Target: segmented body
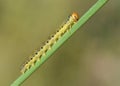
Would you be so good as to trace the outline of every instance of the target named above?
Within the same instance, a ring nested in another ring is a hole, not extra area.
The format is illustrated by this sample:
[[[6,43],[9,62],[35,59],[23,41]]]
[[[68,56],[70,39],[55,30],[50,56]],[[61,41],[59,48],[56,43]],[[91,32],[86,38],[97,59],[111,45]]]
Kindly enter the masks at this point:
[[[22,68],[21,71],[22,74],[26,72],[28,70],[33,66],[34,66],[36,62],[40,60],[43,55],[45,55],[48,50],[52,49],[52,47],[59,39],[59,38],[63,36],[65,32],[66,34],[67,30],[68,32],[70,28],[77,22],[79,18],[78,14],[74,12],[73,14],[72,12],[72,14],[67,21],[60,29],[56,31],[56,33],[52,35],[50,39],[46,41],[44,46],[41,47],[39,51],[35,52],[33,56],[29,57],[29,59],[24,63]]]

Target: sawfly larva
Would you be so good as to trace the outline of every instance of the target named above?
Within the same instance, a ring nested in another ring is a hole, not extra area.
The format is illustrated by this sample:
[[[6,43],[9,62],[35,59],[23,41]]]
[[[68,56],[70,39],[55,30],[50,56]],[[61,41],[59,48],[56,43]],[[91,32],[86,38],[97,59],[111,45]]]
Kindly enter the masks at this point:
[[[34,67],[35,63],[38,61],[40,61],[41,57],[46,54],[47,51],[52,49],[52,47],[60,38],[61,37],[67,32],[69,31],[74,24],[78,21],[79,17],[77,13],[73,12],[72,14],[68,19],[64,25],[62,25],[62,26],[58,31],[57,29],[56,33],[51,36],[50,39],[49,39],[44,43],[46,44],[39,49],[41,50],[36,51],[33,56],[30,56],[28,60],[24,63],[22,68],[21,71],[22,75],[23,74],[32,67]]]

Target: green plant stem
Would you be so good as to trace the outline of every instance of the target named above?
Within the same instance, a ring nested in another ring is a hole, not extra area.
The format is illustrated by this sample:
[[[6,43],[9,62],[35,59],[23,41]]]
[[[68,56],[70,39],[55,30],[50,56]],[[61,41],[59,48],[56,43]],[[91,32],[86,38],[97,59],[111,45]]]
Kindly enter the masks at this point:
[[[30,75],[44,63],[57,49],[71,36],[72,36],[74,32],[75,32],[85,23],[87,23],[85,22],[89,20],[88,19],[96,13],[108,0],[98,0],[84,15],[80,18],[78,22],[74,25],[73,26],[70,31],[66,32],[56,43],[56,44],[53,45],[51,50],[48,50],[46,53],[46,55],[42,56],[39,62],[38,60],[35,65],[33,66],[35,67],[32,67],[27,71],[15,80],[11,85],[12,86],[18,86],[22,84]]]

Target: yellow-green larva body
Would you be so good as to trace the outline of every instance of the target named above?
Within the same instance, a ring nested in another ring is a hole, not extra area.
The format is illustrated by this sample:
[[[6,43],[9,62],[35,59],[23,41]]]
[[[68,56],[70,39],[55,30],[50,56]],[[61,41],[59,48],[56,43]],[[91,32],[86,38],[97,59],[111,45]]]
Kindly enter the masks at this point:
[[[47,41],[43,47],[41,47],[41,49],[35,53],[32,57],[31,56],[27,62],[26,61],[21,70],[22,75],[23,74],[32,67],[34,67],[34,66],[37,60],[38,62],[44,54],[45,55],[48,50],[52,49],[52,47],[59,39],[61,37],[67,32],[69,32],[69,31],[72,26],[73,25],[78,21],[79,17],[77,13],[73,13],[69,18],[67,22],[58,30],[57,31],[55,34],[53,34],[51,38]]]

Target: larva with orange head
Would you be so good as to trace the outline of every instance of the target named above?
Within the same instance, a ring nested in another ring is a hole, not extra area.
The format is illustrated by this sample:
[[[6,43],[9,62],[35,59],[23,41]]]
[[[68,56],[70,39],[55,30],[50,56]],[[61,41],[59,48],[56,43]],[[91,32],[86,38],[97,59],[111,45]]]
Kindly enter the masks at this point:
[[[52,46],[63,36],[66,32],[70,32],[69,31],[74,24],[78,21],[79,17],[77,13],[75,12],[72,13],[72,14],[63,26],[58,30],[57,31],[56,33],[52,35],[50,39],[46,42],[44,46],[41,47],[39,51],[34,54],[32,58],[31,56],[30,58],[23,66],[21,70],[21,72],[22,74],[26,72],[26,71],[32,67],[34,67],[34,66],[37,61],[41,61],[40,60],[43,55],[46,55],[46,52],[52,49]]]
[[[68,30],[72,27],[72,25],[76,23],[78,21],[79,17],[77,13],[73,12],[71,16],[70,16],[68,20],[62,27],[59,31],[62,35]]]

